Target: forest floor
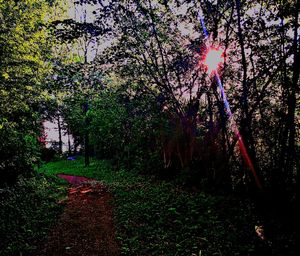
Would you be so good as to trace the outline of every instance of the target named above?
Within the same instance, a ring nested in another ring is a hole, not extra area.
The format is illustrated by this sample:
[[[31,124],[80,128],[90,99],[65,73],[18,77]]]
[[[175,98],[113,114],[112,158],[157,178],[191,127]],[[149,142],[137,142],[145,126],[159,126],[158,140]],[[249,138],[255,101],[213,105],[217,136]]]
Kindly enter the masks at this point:
[[[46,164],[39,169],[39,174],[63,189],[66,184],[65,180],[74,185],[67,190],[67,197],[59,202],[64,206],[63,213],[58,217],[50,230],[46,239],[38,245],[36,256],[43,255],[70,255],[74,256],[87,255],[161,256],[182,256],[215,255],[230,256],[235,255],[250,256],[269,255],[276,256],[283,255],[288,256],[295,255],[295,233],[291,231],[291,226],[277,221],[271,224],[265,238],[261,234],[264,230],[263,223],[251,201],[238,195],[209,193],[204,191],[196,190],[182,186],[181,180],[161,180],[154,176],[148,175],[140,175],[134,172],[121,169],[117,170],[113,169],[108,161],[92,159],[89,167],[84,167],[84,159],[79,157],[74,161],[61,160]]]
[[[37,251],[36,255],[53,255],[92,256],[96,255],[109,256],[119,255],[119,247],[115,237],[115,229],[113,221],[112,207],[111,203],[113,199],[111,194],[107,191],[107,187],[97,181],[83,177],[77,176],[59,174],[58,177],[66,180],[74,186],[68,189],[68,197],[59,203],[65,204],[64,211],[57,221],[54,225],[45,241],[40,246]]]

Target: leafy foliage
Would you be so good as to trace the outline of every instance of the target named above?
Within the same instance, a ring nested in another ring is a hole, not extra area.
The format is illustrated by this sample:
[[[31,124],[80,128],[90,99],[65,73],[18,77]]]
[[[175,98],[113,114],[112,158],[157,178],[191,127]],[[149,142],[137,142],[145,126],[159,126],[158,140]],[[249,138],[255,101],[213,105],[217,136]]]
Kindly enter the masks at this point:
[[[123,255],[197,255],[201,253],[204,255],[217,255],[221,253],[223,255],[249,255],[254,248],[253,222],[250,212],[245,212],[241,213],[238,207],[233,210],[237,212],[233,216],[243,216],[240,220],[235,220],[225,213],[222,204],[229,200],[223,197],[211,196],[203,193],[195,194],[185,192],[167,183],[162,183],[154,186],[145,184],[140,186],[136,186],[123,190],[117,190],[117,197],[116,204],[122,206],[117,208],[117,220],[119,223],[119,238],[123,243]],[[223,211],[224,216],[218,216]]]
[[[34,164],[37,164],[38,154],[39,148],[37,138],[40,133],[39,116],[39,104],[45,97],[45,93],[42,88],[41,83],[43,78],[49,69],[46,59],[49,53],[46,28],[46,15],[49,7],[46,1],[33,0],[27,1],[10,1],[0,1],[0,21],[1,25],[0,32],[0,95],[1,99],[0,106],[0,136],[1,140],[0,151],[0,167],[1,183],[14,181],[18,174],[32,169]]]
[[[95,98],[87,117],[91,120],[89,129],[91,140],[94,144],[97,156],[103,158],[113,159],[118,166],[123,166],[129,169],[134,169],[148,171],[152,171],[159,167],[159,153],[156,149],[155,133],[159,122],[163,122],[161,116],[155,103],[155,98],[151,95],[142,92],[136,94],[130,99],[128,94],[122,90],[107,89],[101,91],[97,98]]]
[[[34,250],[36,245],[45,237],[50,227],[61,210],[61,206],[57,204],[58,200],[65,195],[64,188],[60,187],[54,185],[53,181],[50,183],[48,179],[40,175],[38,175],[29,179],[28,178],[20,177],[15,185],[10,187],[5,187],[0,190],[0,245],[0,255],[13,255],[19,252],[29,252]]]

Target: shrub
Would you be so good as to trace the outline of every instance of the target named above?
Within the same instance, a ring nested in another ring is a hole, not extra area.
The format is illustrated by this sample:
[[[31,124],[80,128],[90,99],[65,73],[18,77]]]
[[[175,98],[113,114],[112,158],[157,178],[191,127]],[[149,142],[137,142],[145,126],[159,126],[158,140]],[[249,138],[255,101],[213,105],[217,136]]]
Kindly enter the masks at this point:
[[[48,180],[42,176],[36,176],[28,179],[21,176],[13,187],[6,187],[0,190],[0,255],[13,255],[18,252],[28,252],[34,249],[34,244],[45,236],[50,226],[60,211],[60,207],[57,203],[57,201],[64,191],[50,184]]]

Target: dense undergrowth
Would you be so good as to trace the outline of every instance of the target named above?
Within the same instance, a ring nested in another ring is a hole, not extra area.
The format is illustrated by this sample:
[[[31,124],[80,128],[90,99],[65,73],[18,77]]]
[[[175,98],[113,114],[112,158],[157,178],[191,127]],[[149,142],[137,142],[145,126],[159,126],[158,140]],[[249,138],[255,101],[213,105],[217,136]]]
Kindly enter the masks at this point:
[[[48,163],[39,170],[50,177],[58,173],[78,175],[94,178],[102,181],[109,186],[115,197],[115,221],[117,228],[117,238],[121,245],[121,255],[128,255],[211,255],[258,255],[256,250],[267,247],[256,237],[255,229],[258,220],[253,212],[253,206],[249,201],[245,202],[228,196],[212,195],[201,192],[194,192],[188,191],[170,182],[156,180],[147,176],[141,176],[122,170],[116,171],[111,169],[107,162],[93,160],[90,167],[84,168],[82,158],[74,161],[63,161]]]
[[[191,190],[178,186],[175,182],[159,180],[151,176],[142,176],[132,172],[112,169],[109,162],[92,159],[90,167],[84,167],[84,162],[81,157],[74,161],[61,160],[43,165],[34,178],[20,178],[14,187],[7,187],[0,190],[1,203],[0,212],[1,247],[0,255],[27,255],[34,251],[38,243],[42,242],[48,231],[63,208],[57,202],[65,196],[66,182],[57,178],[57,173],[62,173],[90,177],[98,180],[106,184],[114,195],[115,223],[117,230],[117,238],[121,246],[121,255],[160,255],[164,256],[187,255],[195,256],[232,255],[250,256],[267,255],[295,255],[295,233],[289,233],[290,227],[283,232],[283,224],[271,218],[274,234],[267,234],[266,239],[262,240],[257,234],[255,228],[261,224],[253,204],[248,200],[231,195],[215,195],[201,191]]]
[[[49,229],[59,213],[61,212],[62,207],[57,203],[59,199],[65,195],[65,188],[59,185],[60,182],[57,178],[55,183],[53,178],[51,182],[47,178],[42,175],[37,175],[34,177],[28,178],[20,177],[15,185],[11,187],[5,187],[0,190],[0,256],[15,255],[26,255],[35,249],[35,245],[45,237]]]

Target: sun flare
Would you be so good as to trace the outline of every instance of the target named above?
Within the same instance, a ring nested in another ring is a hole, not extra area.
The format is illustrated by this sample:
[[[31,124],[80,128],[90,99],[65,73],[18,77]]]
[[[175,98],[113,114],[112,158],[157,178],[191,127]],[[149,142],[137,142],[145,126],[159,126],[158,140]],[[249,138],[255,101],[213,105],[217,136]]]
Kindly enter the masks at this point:
[[[223,51],[215,48],[210,48],[207,53],[204,59],[204,65],[207,67],[208,73],[212,73],[212,72],[217,70],[220,64],[223,63]]]

